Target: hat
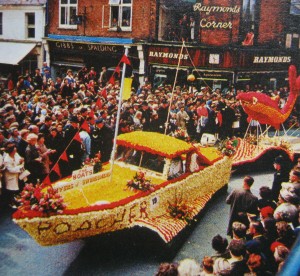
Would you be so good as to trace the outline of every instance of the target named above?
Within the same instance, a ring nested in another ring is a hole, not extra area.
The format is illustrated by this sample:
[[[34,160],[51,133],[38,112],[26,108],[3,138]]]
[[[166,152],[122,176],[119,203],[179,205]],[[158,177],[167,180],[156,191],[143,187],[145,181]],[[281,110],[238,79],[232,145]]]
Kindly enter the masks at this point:
[[[142,106],[148,106],[148,102],[147,101],[143,101],[142,104]]]
[[[70,118],[70,122],[73,123],[79,123],[78,117],[77,116],[73,116]]]
[[[282,165],[284,162],[284,160],[282,156],[280,155],[276,157],[274,161],[275,165],[276,164]]]
[[[279,246],[285,246],[283,243],[276,241],[272,243],[270,247],[271,251],[274,252],[275,252],[275,249]]]
[[[293,204],[297,204],[299,203],[299,199],[298,194],[297,196],[294,186],[293,188],[293,183],[291,183],[285,182],[287,183],[282,183],[282,189],[280,190],[280,194],[281,198],[285,201]]]
[[[212,100],[209,100],[205,103],[209,106],[212,105]]]
[[[252,253],[256,254],[260,254],[262,248],[261,247],[261,243],[259,241],[255,240],[251,240],[247,242],[246,241],[245,247],[246,245],[246,249],[251,255]]]
[[[95,122],[96,124],[103,123],[104,123],[104,119],[100,117],[101,118],[98,118]]]
[[[268,206],[265,207],[260,210],[261,215],[263,219],[268,217],[272,217],[274,212],[274,209],[272,207]]]

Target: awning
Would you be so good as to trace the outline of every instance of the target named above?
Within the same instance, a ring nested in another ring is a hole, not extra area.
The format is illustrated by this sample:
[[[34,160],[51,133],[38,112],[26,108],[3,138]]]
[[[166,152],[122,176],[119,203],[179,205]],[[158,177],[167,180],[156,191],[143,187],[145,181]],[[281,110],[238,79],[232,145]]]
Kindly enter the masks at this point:
[[[0,45],[0,63],[5,64],[18,65],[19,62],[28,54],[29,54],[36,45],[36,43],[29,43],[9,42],[1,42]]]

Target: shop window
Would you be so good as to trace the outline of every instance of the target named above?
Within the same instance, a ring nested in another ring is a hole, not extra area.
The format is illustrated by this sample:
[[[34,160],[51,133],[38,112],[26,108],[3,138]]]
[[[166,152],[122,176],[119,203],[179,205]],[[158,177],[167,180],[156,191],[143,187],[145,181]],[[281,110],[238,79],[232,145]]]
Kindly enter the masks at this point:
[[[26,13],[26,19],[27,23],[26,21],[27,33],[27,38],[35,38],[35,13]]]
[[[131,30],[132,22],[132,0],[109,0],[110,10],[110,28],[112,28],[116,30],[117,31],[129,31]]]
[[[243,0],[242,11],[242,17],[240,27],[241,25],[240,31],[242,43],[242,45],[246,46],[250,46],[254,44],[255,37],[257,37],[258,11],[259,9],[258,0]]]
[[[67,28],[76,28],[77,16],[77,0],[60,0],[60,23],[60,27]]]

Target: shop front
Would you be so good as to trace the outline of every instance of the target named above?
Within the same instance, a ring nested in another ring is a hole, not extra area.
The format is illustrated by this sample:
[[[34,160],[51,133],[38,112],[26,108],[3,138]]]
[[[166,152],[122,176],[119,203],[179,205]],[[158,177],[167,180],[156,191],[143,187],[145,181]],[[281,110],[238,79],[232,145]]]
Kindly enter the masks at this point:
[[[128,67],[128,71],[134,71],[143,74],[140,69],[140,63],[138,46],[132,44],[132,40],[128,39],[121,44],[120,40],[112,40],[112,43],[104,43],[98,38],[89,39],[86,37],[86,41],[80,40],[80,42],[75,40],[76,37],[64,36],[49,37],[48,41],[50,53],[51,75],[54,77],[64,77],[68,69],[72,69],[73,73],[77,73],[82,67],[86,66],[89,69],[94,66],[95,71],[99,73],[102,67],[115,68],[119,63],[125,51],[124,45],[129,45],[129,52],[128,56],[132,65]]]
[[[279,49],[264,49],[260,50],[258,49],[252,50],[249,49],[240,51],[237,57],[237,63],[236,78],[235,80],[237,88],[244,89],[247,85],[250,89],[254,89],[258,86],[265,90],[275,90],[281,87],[288,86],[288,69],[290,65],[298,63],[298,59],[296,54],[291,51]]]
[[[165,83],[173,85],[177,74],[177,80],[176,85],[192,85],[188,82],[187,78],[189,74],[195,74],[195,81],[191,84],[200,90],[200,86],[207,86],[213,89],[231,86],[234,79],[233,62],[232,50],[212,48],[186,47],[176,46],[172,45],[164,46],[159,45],[155,46],[150,45],[147,54],[148,69],[149,77],[155,87]]]

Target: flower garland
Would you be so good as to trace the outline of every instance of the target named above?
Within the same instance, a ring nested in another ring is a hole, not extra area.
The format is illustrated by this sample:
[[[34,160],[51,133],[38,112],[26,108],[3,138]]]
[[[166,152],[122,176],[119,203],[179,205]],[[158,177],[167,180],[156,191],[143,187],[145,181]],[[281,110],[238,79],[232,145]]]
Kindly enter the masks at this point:
[[[151,180],[146,179],[145,177],[145,173],[141,171],[140,171],[136,173],[132,180],[127,181],[127,187],[128,187],[134,190],[149,191],[154,191],[154,188],[152,184],[151,185]]]
[[[30,211],[38,212],[39,213],[49,215],[58,214],[62,214],[66,206],[63,201],[63,199],[59,193],[54,189],[50,186],[44,192],[40,185],[27,184],[22,191],[16,198],[16,202],[19,204],[18,209],[25,212]]]

